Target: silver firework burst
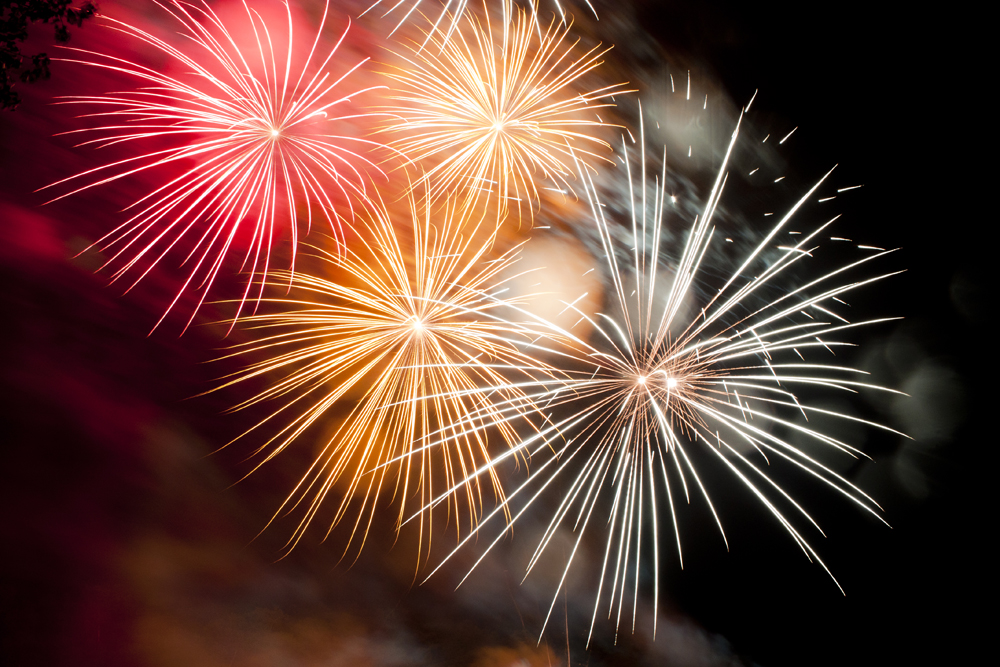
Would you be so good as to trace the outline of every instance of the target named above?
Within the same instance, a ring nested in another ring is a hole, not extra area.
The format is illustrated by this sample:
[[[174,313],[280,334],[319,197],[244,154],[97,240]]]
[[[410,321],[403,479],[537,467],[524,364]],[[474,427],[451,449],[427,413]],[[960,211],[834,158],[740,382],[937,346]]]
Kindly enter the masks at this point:
[[[661,539],[671,532],[683,567],[678,512],[681,503],[702,497],[725,541],[725,532],[698,467],[712,460],[735,477],[783,527],[807,557],[831,573],[803,533],[803,521],[822,533],[816,521],[767,471],[776,459],[835,491],[883,522],[877,502],[823,460],[822,448],[850,457],[864,456],[859,449],[809,424],[810,416],[843,420],[899,434],[889,427],[819,405],[814,394],[868,390],[899,392],[864,381],[866,372],[837,363],[833,350],[850,344],[844,334],[894,318],[849,321],[843,314],[845,294],[895,274],[887,273],[852,280],[850,276],[892,251],[858,245],[861,257],[802,280],[801,274],[824,240],[846,241],[826,234],[835,217],[806,234],[789,230],[789,222],[823,185],[833,169],[802,194],[718,289],[695,289],[707,267],[710,246],[721,239],[712,222],[728,179],[729,161],[740,133],[741,113],[702,213],[693,220],[680,259],[668,265],[664,246],[667,168],[648,172],[641,119],[638,175],[633,173],[627,144],[623,137],[623,162],[628,170],[628,219],[615,221],[584,168],[578,170],[602,246],[604,272],[614,291],[607,313],[588,314],[566,303],[592,326],[591,342],[536,318],[534,324],[550,334],[549,350],[564,361],[565,378],[545,377],[522,389],[547,423],[472,475],[494,474],[496,465],[519,454],[530,454],[529,476],[443,560],[442,565],[488,531],[497,533],[469,571],[473,571],[516,523],[549,507],[555,509],[527,566],[526,577],[538,564],[558,532],[568,529],[575,535],[542,629],[543,633],[587,531],[602,531],[605,544],[588,639],[603,608],[618,628],[629,605],[633,631],[641,580],[652,579],[654,610],[659,592]],[[516,420],[524,405],[511,403],[506,410]],[[429,505],[447,500],[448,492]]]

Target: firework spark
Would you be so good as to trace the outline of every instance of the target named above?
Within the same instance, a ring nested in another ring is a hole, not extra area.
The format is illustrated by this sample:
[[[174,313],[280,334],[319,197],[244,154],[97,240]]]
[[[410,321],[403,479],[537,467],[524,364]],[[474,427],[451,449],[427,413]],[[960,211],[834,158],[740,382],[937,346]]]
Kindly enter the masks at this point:
[[[725,533],[699,472],[700,463],[715,461],[762,503],[808,557],[829,571],[792,519],[797,515],[819,531],[814,518],[767,474],[766,467],[776,460],[826,485],[881,520],[876,502],[819,458],[822,449],[857,457],[861,451],[809,425],[809,416],[832,417],[898,433],[885,426],[820,407],[803,395],[814,391],[890,390],[861,381],[862,371],[816,358],[846,344],[841,334],[886,320],[849,321],[841,315],[844,294],[894,274],[841,282],[846,275],[889,253],[860,246],[863,257],[786,289],[773,301],[759,297],[813,257],[832,219],[787,245],[777,241],[793,216],[823,184],[829,172],[797,201],[721,287],[704,297],[695,287],[715,232],[712,220],[726,184],[728,160],[739,134],[739,122],[702,214],[692,224],[680,260],[668,270],[663,242],[665,209],[670,206],[666,188],[666,155],[662,174],[647,174],[644,148],[635,184],[623,139],[629,183],[630,220],[609,221],[592,180],[580,169],[606,261],[604,268],[615,294],[608,313],[578,315],[591,321],[596,343],[575,339],[567,354],[577,365],[565,377],[545,379],[523,390],[552,420],[542,429],[474,473],[484,475],[509,456],[528,454],[536,468],[446,559],[508,512],[510,526],[539,507],[547,493],[555,492],[554,513],[529,563],[525,577],[539,563],[558,531],[576,532],[542,634],[588,528],[602,523],[606,541],[589,634],[601,613],[613,618],[617,631],[630,605],[633,631],[641,581],[651,569],[654,605],[659,593],[660,539],[669,530],[683,566],[677,506],[694,495],[702,497],[725,541]],[[619,222],[631,230],[627,243],[615,241]],[[476,564],[505,536],[502,528]],[[574,338],[565,331],[557,332],[565,341]],[[670,529],[661,525],[668,514]]]
[[[369,88],[339,95],[336,88],[366,61],[362,60],[335,77],[329,69],[347,33],[347,28],[327,55],[321,56],[321,41],[329,7],[328,3],[304,61],[297,54],[291,7],[284,2],[288,33],[275,35],[259,12],[243,3],[248,25],[230,29],[208,4],[172,0],[158,4],[180,23],[187,44],[181,49],[135,26],[105,16],[109,28],[151,47],[179,69],[176,76],[165,73],[163,66],[148,66],[110,55],[72,48],[87,58],[66,60],[111,71],[137,81],[140,86],[126,92],[68,97],[64,104],[81,104],[106,109],[83,117],[111,119],[110,124],[71,131],[99,136],[80,144],[104,147],[122,144],[143,146],[138,155],[106,164],[46,187],[84,180],[88,182],[56,200],[149,170],[166,181],[128,207],[136,214],[95,244],[112,255],[105,265],[120,264],[112,279],[137,273],[133,286],[170,252],[177,251],[191,271],[167,312],[189,288],[200,292],[196,313],[229,255],[247,245],[241,268],[253,274],[270,270],[270,254],[279,236],[290,233],[293,272],[300,222],[310,229],[314,218],[326,220],[335,239],[342,240],[340,207],[354,216],[354,199],[366,202],[367,167],[378,168],[349,146],[371,147],[373,142],[328,133],[327,124],[355,118],[357,114],[339,115],[346,104]],[[239,306],[251,297],[249,281]],[[281,49],[280,39],[287,38],[287,49]]]
[[[579,57],[572,54],[577,43],[566,43],[570,25],[558,23],[554,17],[543,33],[525,11],[504,2],[499,35],[485,7],[482,20],[467,12],[452,36],[434,27],[427,34],[431,49],[411,44],[409,55],[397,55],[406,64],[387,70],[384,75],[396,82],[393,92],[394,105],[384,110],[395,119],[385,128],[388,133],[401,136],[390,144],[421,168],[433,199],[450,192],[466,192],[467,203],[475,203],[480,197],[496,195],[502,216],[514,201],[519,214],[525,201],[531,214],[540,200],[537,182],[548,181],[550,190],[569,192],[575,156],[608,161],[583,146],[610,146],[590,132],[606,125],[595,112],[612,105],[611,96],[626,92],[621,83],[581,94],[574,87],[582,77],[600,65],[606,50],[597,45]]]
[[[434,21],[434,32],[444,25],[448,27],[444,37],[446,42],[455,30],[460,19],[465,15],[469,0],[446,0],[438,17]],[[416,11],[418,16],[423,16],[418,10],[423,0],[414,0],[404,10],[399,21],[389,34],[390,36],[402,27]],[[552,0],[560,17],[561,22],[565,24],[572,20],[567,16],[564,6],[557,0]],[[402,0],[398,0],[393,4],[381,15],[384,18],[407,3]],[[383,5],[384,0],[377,0],[360,15],[363,16]],[[537,0],[530,2],[533,20],[537,21]],[[583,1],[595,18],[599,20],[595,9],[589,0]],[[426,47],[426,39],[421,48]],[[385,5],[391,4],[386,1]]]
[[[338,275],[336,282],[301,272],[295,276],[290,297],[262,300],[276,311],[243,317],[243,322],[264,335],[233,353],[266,356],[227,382],[227,387],[258,376],[283,376],[266,390],[234,409],[256,408],[274,399],[288,402],[249,431],[293,415],[257,453],[270,460],[313,427],[337,418],[342,405],[352,406],[278,513],[304,506],[303,515],[287,547],[295,547],[331,492],[339,496],[327,536],[342,520],[351,523],[345,556],[356,539],[362,548],[380,497],[389,485],[398,504],[400,523],[414,505],[422,508],[444,488],[451,488],[449,510],[460,533],[458,516],[467,512],[474,527],[485,487],[472,472],[490,460],[485,430],[494,423],[505,440],[515,442],[516,436],[494,403],[516,404],[515,412],[524,414],[529,403],[506,375],[546,373],[545,365],[526,354],[537,334],[502,317],[518,301],[502,297],[517,247],[492,260],[485,259],[497,236],[456,213],[454,205],[433,214],[426,199],[423,208],[410,196],[412,257],[384,211],[366,219],[352,245],[337,255],[318,251],[324,267]],[[439,452],[415,451],[429,437],[446,437],[450,445]],[[428,549],[432,515],[421,515],[420,547]],[[274,286],[286,290],[289,276],[276,271]],[[497,476],[490,475],[493,489],[502,496]],[[484,429],[463,430],[472,421]]]

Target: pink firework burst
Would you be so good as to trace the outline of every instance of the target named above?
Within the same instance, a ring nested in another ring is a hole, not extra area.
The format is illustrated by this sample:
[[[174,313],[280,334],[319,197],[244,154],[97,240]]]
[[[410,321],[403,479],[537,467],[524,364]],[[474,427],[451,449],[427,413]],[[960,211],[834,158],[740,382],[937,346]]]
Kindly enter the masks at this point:
[[[238,27],[228,26],[207,3],[172,0],[156,3],[182,25],[183,47],[177,47],[132,24],[105,17],[108,27],[157,51],[171,66],[149,66],[107,54],[71,48],[85,58],[66,60],[108,70],[136,82],[136,86],[124,92],[66,97],[62,103],[97,106],[100,110],[82,117],[101,120],[102,125],[71,131],[93,136],[79,145],[102,147],[122,144],[137,148],[136,154],[77,174],[47,187],[86,182],[52,201],[147,171],[162,180],[125,209],[132,217],[93,244],[110,255],[104,266],[115,265],[113,280],[132,275],[130,289],[169,253],[176,253],[189,274],[157,325],[189,290],[199,293],[191,322],[230,255],[242,255],[240,270],[252,275],[269,274],[272,249],[281,236],[290,234],[292,275],[300,226],[308,232],[315,218],[328,224],[338,244],[343,242],[342,215],[353,217],[355,205],[368,203],[369,168],[382,173],[363,153],[378,144],[352,136],[351,120],[369,115],[345,110],[352,98],[372,88],[340,93],[337,86],[366,62],[366,58],[333,74],[331,66],[350,25],[324,56],[321,41],[329,10],[327,2],[315,38],[297,48],[291,7],[283,2],[288,30],[276,33],[259,11],[242,2],[247,21]],[[248,279],[239,303],[240,312],[248,300],[259,301]],[[333,126],[346,134],[330,133]]]

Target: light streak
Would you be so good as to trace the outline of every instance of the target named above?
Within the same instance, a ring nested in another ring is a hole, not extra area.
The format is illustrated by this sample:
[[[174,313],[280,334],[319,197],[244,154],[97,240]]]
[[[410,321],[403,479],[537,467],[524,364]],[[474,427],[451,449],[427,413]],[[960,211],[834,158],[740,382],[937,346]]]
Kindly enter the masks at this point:
[[[247,24],[231,28],[206,3],[172,0],[156,3],[179,23],[184,44],[178,47],[136,26],[104,16],[110,29],[157,51],[165,61],[146,65],[108,54],[71,48],[85,58],[65,60],[105,70],[134,81],[135,87],[125,92],[67,97],[63,103],[84,105],[99,109],[82,117],[100,119],[108,124],[68,132],[97,135],[79,145],[103,148],[126,145],[136,154],[86,171],[46,187],[87,181],[56,200],[146,172],[158,181],[126,210],[135,211],[129,219],[94,244],[111,255],[104,266],[116,264],[113,280],[134,274],[132,288],[172,251],[189,268],[187,277],[163,318],[188,290],[201,291],[192,319],[230,256],[242,254],[240,270],[268,274],[272,250],[283,234],[290,235],[292,272],[301,225],[309,231],[315,219],[324,221],[335,239],[342,242],[341,218],[353,216],[356,201],[367,203],[368,168],[379,169],[355,148],[368,150],[374,142],[328,133],[340,123],[363,115],[343,112],[352,98],[371,89],[339,93],[337,87],[366,61],[362,61],[333,74],[330,69],[348,28],[325,55],[322,40],[329,7],[327,2],[314,39],[303,43],[294,32],[291,8],[284,2],[288,32],[275,34],[257,11],[244,2]],[[248,280],[240,305],[254,298]],[[287,38],[287,49],[280,48],[280,39]]]
[[[385,17],[399,9],[401,13],[401,18],[389,33],[390,37],[405,24],[415,13],[419,18],[424,16],[420,9],[423,0],[411,0],[408,4],[406,0],[377,0],[359,16],[363,16],[378,8],[385,9],[381,16]],[[467,12],[468,0],[444,0],[440,14],[433,21],[433,31],[441,30],[444,35],[444,41],[448,40],[457,28],[459,22]],[[558,0],[552,0],[561,22],[565,24],[573,20],[568,16],[562,3]],[[538,6],[537,0],[530,0],[529,4],[531,9],[533,21],[537,24],[538,18],[537,10]],[[583,0],[586,6],[598,21],[599,18],[590,0]],[[426,39],[420,48],[425,48],[427,44]]]
[[[648,173],[644,148],[635,179],[629,165],[629,219],[610,219],[586,170],[579,170],[602,245],[604,266],[615,295],[608,313],[580,313],[593,327],[592,343],[550,326],[550,330],[571,346],[553,345],[576,363],[563,366],[567,380],[539,382],[524,391],[537,406],[545,406],[548,424],[475,474],[493,474],[493,467],[518,454],[531,456],[530,476],[447,555],[437,569],[474,540],[495,534],[466,578],[519,520],[555,508],[525,572],[530,575],[560,533],[573,532],[572,545],[541,632],[547,624],[588,529],[604,544],[588,643],[599,615],[614,619],[616,634],[625,620],[634,632],[640,583],[652,583],[654,631],[660,584],[660,542],[669,534],[683,568],[679,509],[694,497],[703,499],[728,549],[728,541],[702,475],[706,466],[728,471],[784,529],[806,556],[832,575],[802,531],[802,524],[822,532],[810,513],[767,473],[773,461],[825,486],[882,521],[878,503],[825,462],[827,455],[864,456],[860,450],[810,425],[809,416],[829,417],[903,435],[886,426],[820,406],[816,393],[874,391],[898,392],[864,381],[865,372],[830,360],[836,348],[850,345],[844,334],[894,318],[850,322],[835,305],[846,294],[895,274],[848,278],[891,251],[873,253],[788,285],[820,249],[820,236],[837,218],[825,222],[787,246],[775,243],[776,237],[830,176],[828,172],[795,202],[721,286],[706,292],[697,288],[715,236],[714,217],[728,177],[728,163],[739,134],[738,122],[714,185],[691,229],[680,258],[669,266],[665,244],[666,154],[662,174]],[[629,243],[618,242],[614,228],[623,224],[632,230]],[[778,286],[780,296],[763,298]],[[628,157],[628,143],[622,138],[622,151]],[[501,515],[509,520],[497,528]]]
[[[255,335],[257,340],[237,346],[229,356],[264,357],[216,388],[235,386],[256,377],[276,378],[266,390],[233,408],[259,411],[276,402],[283,404],[236,440],[273,428],[274,433],[255,453],[262,458],[254,470],[296,442],[311,441],[327,425],[342,420],[271,521],[297,510],[300,517],[286,548],[291,551],[331,497],[327,536],[341,523],[347,524],[344,557],[353,547],[359,555],[383,496],[390,492],[398,507],[399,521],[449,488],[448,514],[461,535],[460,517],[467,514],[471,529],[478,518],[483,495],[491,489],[502,499],[499,479],[491,473],[488,485],[470,473],[489,461],[488,434],[498,431],[501,438],[514,443],[518,438],[506,420],[529,411],[532,404],[509,377],[537,379],[548,374],[547,366],[527,353],[538,334],[503,317],[519,300],[503,296],[519,246],[492,260],[486,261],[497,235],[463,216],[452,204],[432,213],[428,200],[421,204],[409,197],[411,235],[398,236],[385,210],[363,216],[353,243],[338,255],[316,250],[324,271],[333,272],[333,280],[300,271],[296,274],[288,297],[262,299],[263,312],[240,319]],[[429,551],[433,512],[420,513],[420,552]],[[270,286],[284,291],[291,276],[277,270]],[[430,449],[422,446],[430,437],[447,439],[447,447]]]
[[[600,65],[607,50],[598,45],[579,56],[573,54],[577,42],[568,43],[569,25],[552,20],[545,30],[536,32],[528,14],[505,1],[500,25],[496,26],[485,6],[482,19],[467,11],[449,39],[439,28],[427,32],[428,48],[411,43],[408,54],[396,54],[403,64],[388,68],[383,74],[394,82],[391,105],[384,110],[391,118],[384,130],[395,138],[389,144],[418,166],[434,200],[447,193],[462,192],[470,206],[485,196],[498,204],[502,217],[514,201],[520,217],[523,203],[532,216],[539,203],[538,181],[547,181],[556,189],[571,190],[574,153],[578,159],[609,161],[588,148],[609,145],[592,132],[608,124],[596,118],[595,110],[615,105],[605,100],[614,94],[626,92],[621,84],[581,93],[575,88],[584,75]]]

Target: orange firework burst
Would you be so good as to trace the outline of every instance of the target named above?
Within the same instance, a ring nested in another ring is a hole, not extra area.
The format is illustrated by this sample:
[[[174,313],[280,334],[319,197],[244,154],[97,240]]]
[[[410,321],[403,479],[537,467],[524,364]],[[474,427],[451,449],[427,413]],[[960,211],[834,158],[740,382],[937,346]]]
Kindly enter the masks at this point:
[[[196,313],[229,254],[246,246],[241,269],[268,274],[271,250],[280,234],[290,233],[293,271],[300,221],[310,228],[315,216],[326,221],[338,241],[342,239],[341,218],[334,201],[354,216],[352,198],[367,202],[365,166],[376,167],[348,145],[371,146],[373,142],[330,134],[326,124],[357,117],[340,111],[360,90],[341,95],[334,91],[364,60],[334,76],[329,68],[348,30],[325,56],[318,56],[328,5],[304,61],[296,53],[291,7],[284,3],[288,33],[274,36],[260,13],[242,2],[249,25],[231,30],[208,4],[171,0],[159,5],[181,24],[187,44],[183,50],[135,26],[107,17],[110,28],[154,48],[182,73],[172,77],[162,66],[147,66],[107,54],[71,48],[88,58],[73,61],[127,76],[142,86],[125,92],[70,97],[63,103],[96,106],[103,110],[84,117],[110,119],[109,124],[74,131],[100,135],[81,144],[105,147],[120,144],[143,146],[138,155],[103,165],[52,185],[84,180],[88,183],[56,199],[151,170],[165,181],[128,207],[138,212],[95,244],[112,254],[107,264],[118,263],[113,279],[137,272],[133,286],[172,250],[178,252],[190,271],[167,313],[186,290],[201,291]],[[240,301],[241,308],[250,295],[249,282]],[[287,49],[279,43],[287,37]],[[171,175],[170,166],[181,171]]]
[[[328,533],[343,520],[351,524],[345,556],[356,539],[359,553],[371,525],[379,497],[388,486],[398,503],[400,525],[412,507],[423,507],[444,488],[451,488],[449,514],[467,513],[475,526],[483,493],[478,475],[488,463],[487,426],[493,424],[509,443],[517,439],[509,421],[530,403],[508,375],[536,378],[549,371],[527,353],[535,336],[527,327],[503,319],[515,302],[501,297],[517,248],[487,262],[486,255],[495,240],[496,230],[484,236],[449,203],[443,212],[433,213],[426,197],[422,208],[411,195],[412,238],[399,239],[386,212],[376,212],[357,228],[358,239],[340,254],[317,251],[322,266],[337,277],[332,280],[298,272],[288,297],[261,300],[268,312],[242,318],[261,338],[237,347],[233,354],[263,355],[267,358],[229,379],[227,387],[258,376],[282,376],[266,390],[233,409],[256,408],[275,399],[286,403],[248,432],[293,415],[258,451],[267,461],[327,421],[342,420],[278,512],[305,507],[288,549],[299,541],[332,490],[337,497]],[[420,516],[421,551],[432,523],[430,513]],[[284,290],[291,276],[279,271],[272,275],[272,286]],[[497,494],[502,494],[496,475],[489,476]]]
[[[600,65],[607,50],[596,46],[579,57],[572,54],[577,43],[566,43],[571,26],[553,19],[543,32],[530,14],[505,2],[500,29],[497,33],[485,7],[482,20],[467,12],[452,33],[433,27],[427,34],[427,45],[410,44],[410,55],[399,55],[406,65],[389,69],[385,75],[396,83],[392,97],[397,103],[386,110],[394,119],[385,130],[400,137],[390,144],[423,170],[433,199],[450,192],[464,191],[467,203],[475,203],[483,194],[497,196],[502,214],[513,200],[520,214],[522,202],[526,200],[531,214],[539,200],[538,183],[548,181],[547,188],[562,192],[570,190],[574,152],[579,159],[608,160],[588,149],[587,145],[608,146],[603,140],[589,133],[605,125],[595,111],[613,105],[608,98],[625,91],[622,83],[582,93],[574,87],[583,76]]]

